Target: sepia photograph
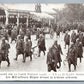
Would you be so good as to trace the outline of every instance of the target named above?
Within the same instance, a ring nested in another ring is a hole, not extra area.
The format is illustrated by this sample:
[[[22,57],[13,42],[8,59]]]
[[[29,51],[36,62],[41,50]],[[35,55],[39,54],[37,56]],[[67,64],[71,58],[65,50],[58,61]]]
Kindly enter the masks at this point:
[[[36,3],[28,4],[30,3],[20,4],[15,3],[17,4],[12,3],[14,4],[0,4],[0,72],[84,72],[84,27],[84,4],[69,4],[64,3],[60,4],[54,3]]]

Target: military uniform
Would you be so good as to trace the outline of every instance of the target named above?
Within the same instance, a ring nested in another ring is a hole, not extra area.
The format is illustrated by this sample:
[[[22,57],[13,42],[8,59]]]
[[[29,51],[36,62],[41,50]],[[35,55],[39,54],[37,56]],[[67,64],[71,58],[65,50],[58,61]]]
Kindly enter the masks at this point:
[[[19,34],[21,37],[21,39],[24,39],[24,33],[21,29],[19,33]]]
[[[74,44],[72,48],[71,47],[68,49],[67,58],[69,60],[71,60],[71,64],[77,64],[75,63],[76,61],[76,56],[77,58],[76,53],[74,48]]]
[[[5,40],[8,40],[8,31],[6,30],[4,30],[3,37],[5,37]]]
[[[75,65],[74,66],[75,71],[76,69],[77,61],[77,57],[76,48],[74,44],[72,44],[68,50],[67,56],[69,68],[69,71],[71,71],[71,64]]]
[[[0,54],[2,54],[2,60],[5,61],[5,59],[8,63],[8,67],[10,64],[8,55],[10,46],[7,42],[6,44],[5,39],[3,39],[1,40],[5,42],[2,42],[1,45]]]
[[[30,30],[27,29],[26,32],[26,36],[29,38],[27,39],[31,39],[31,34]]]
[[[83,33],[80,32],[78,36],[80,42],[83,44]]]
[[[65,49],[67,44],[68,46],[70,43],[70,35],[66,34],[64,38],[65,44]]]
[[[46,51],[45,42],[45,38],[42,36],[41,35],[38,41],[39,54],[40,57],[40,52],[43,51],[45,56],[45,49]]]
[[[75,32],[73,32],[71,36],[71,42],[75,43],[77,38],[77,36]]]
[[[83,48],[84,46],[84,37],[83,35],[82,42]]]
[[[37,39],[39,39],[40,31],[41,30],[37,29],[36,38]]]
[[[56,33],[58,37],[60,34],[60,27],[57,27]]]
[[[17,36],[20,38],[17,38],[16,45],[16,56],[15,60],[17,60],[18,56],[18,55],[23,54],[24,56],[24,43],[22,39],[21,40],[21,36]]]
[[[63,54],[60,46],[61,45],[55,44],[49,49],[48,55],[47,53],[47,58],[48,70],[49,71],[53,70],[56,71],[56,68],[60,68],[61,66],[61,60],[62,62],[61,58],[60,53]],[[59,66],[56,64],[59,63]]]
[[[24,44],[24,58],[25,56],[24,61],[25,63],[25,58],[28,56],[30,56],[30,62],[32,59],[32,52],[31,51],[32,43],[29,39],[29,41],[26,41]]]
[[[15,29],[13,29],[11,35],[11,43],[14,39],[16,42],[17,34],[17,30]]]
[[[76,47],[77,53],[76,51],[77,55],[77,58],[80,58],[80,63],[81,61],[82,56],[83,58],[83,52],[82,43],[79,41],[77,41],[75,45],[76,45]]]
[[[50,48],[48,53],[47,54],[47,60],[48,72],[50,72],[52,70],[56,72],[56,68],[55,63],[54,54],[52,50],[54,48]]]

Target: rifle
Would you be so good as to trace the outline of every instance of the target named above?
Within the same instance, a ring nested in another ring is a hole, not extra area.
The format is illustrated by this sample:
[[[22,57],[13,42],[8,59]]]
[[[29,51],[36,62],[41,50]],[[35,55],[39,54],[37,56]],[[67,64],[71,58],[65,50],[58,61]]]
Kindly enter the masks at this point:
[[[33,47],[31,48],[33,49],[37,47],[37,45]]]

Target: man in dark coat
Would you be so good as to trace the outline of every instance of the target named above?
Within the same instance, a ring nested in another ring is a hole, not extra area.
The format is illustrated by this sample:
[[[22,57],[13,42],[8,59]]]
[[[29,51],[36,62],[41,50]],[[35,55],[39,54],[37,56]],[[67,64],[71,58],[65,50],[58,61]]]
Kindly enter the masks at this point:
[[[80,30],[78,37],[80,42],[83,44],[83,34]]]
[[[32,43],[30,39],[26,38],[26,40],[24,44],[24,63],[25,61],[27,56],[30,56],[30,61],[32,61],[32,52],[31,51]]]
[[[56,35],[59,36],[60,36],[60,26],[58,26],[56,30]]]
[[[24,59],[24,46],[23,38],[22,40],[20,35],[18,35],[16,43],[16,56],[15,60],[19,59],[18,58],[18,55],[22,54],[23,56]],[[23,58],[23,62],[24,60]]]
[[[4,28],[3,37],[5,37],[5,40],[8,40],[9,36],[8,35],[8,31],[5,29]]]
[[[77,61],[77,57],[76,50],[74,46],[75,46],[74,42],[73,45],[72,43],[68,50],[67,57],[68,61],[69,71],[71,71],[71,64],[75,65],[74,66],[74,70],[76,70]]]
[[[10,23],[7,27],[8,31],[8,35],[11,36],[11,31],[12,27]]]
[[[54,45],[50,48],[48,54],[47,55],[47,59],[48,71],[50,72],[52,70],[56,72],[56,68],[60,68],[61,66],[61,60],[62,62],[61,58],[60,53],[63,54],[61,49],[60,45],[57,44],[57,41],[55,41]],[[59,63],[59,66],[56,64]]]
[[[36,40],[39,39],[40,34],[40,30],[41,29],[37,28],[36,36]]]
[[[59,54],[63,54],[60,44],[56,43],[58,42],[56,40],[53,46],[53,48],[57,51],[55,52],[57,57],[56,60],[58,58],[57,62],[59,63],[59,67],[61,67],[61,61],[62,63],[61,55]]]
[[[45,49],[46,51],[45,42],[45,38],[41,33],[40,35],[40,39],[39,37],[38,44],[39,52],[39,56],[37,57],[40,57],[40,55],[41,52],[42,50],[45,56]]]
[[[53,47],[51,47],[48,52],[47,55],[47,62],[48,72],[50,72],[52,70],[56,72],[56,68],[54,55],[53,51]]]
[[[71,42],[75,43],[77,38],[77,36],[75,32],[73,31],[71,35]]]
[[[83,48],[82,43],[78,38],[77,41],[75,44],[77,52],[76,51],[77,55],[77,58],[80,58],[80,62],[81,64],[81,59],[83,56]]]
[[[24,35],[25,35],[22,29],[20,29],[19,34],[21,37],[21,39],[25,40],[24,39]]]
[[[8,66],[10,66],[9,58],[8,55],[10,46],[5,40],[5,38],[2,39],[2,40],[0,52],[2,55],[2,59],[3,61],[7,61],[8,62]]]
[[[83,34],[82,42],[83,48],[84,46],[84,36]]]
[[[65,44],[65,49],[67,44],[69,47],[70,41],[70,35],[67,33],[66,33],[64,38]]]
[[[11,37],[11,44],[13,40],[16,41],[17,37],[17,31],[15,27],[13,30],[12,28]]]
[[[29,38],[27,39],[31,39],[31,33],[29,29],[26,29],[26,36]]]

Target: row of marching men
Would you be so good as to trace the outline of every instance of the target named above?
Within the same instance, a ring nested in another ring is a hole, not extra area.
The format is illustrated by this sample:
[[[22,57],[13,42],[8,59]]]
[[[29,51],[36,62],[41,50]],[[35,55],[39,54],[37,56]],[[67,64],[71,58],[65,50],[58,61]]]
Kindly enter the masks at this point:
[[[66,59],[68,63],[68,68],[70,72],[71,70],[71,64],[75,65],[74,66],[74,70],[76,70],[77,62],[77,58],[79,58],[80,60],[80,64],[82,61],[81,57],[82,59],[83,55],[83,51],[84,41],[84,36],[82,32],[79,32],[77,35],[75,31],[73,31],[71,35],[72,36],[70,36],[67,31],[64,37],[65,47],[65,49],[67,44],[68,46],[68,50],[66,54],[67,54]],[[61,53],[63,55],[64,50],[62,53],[61,45],[57,43],[59,42],[56,40],[53,45],[49,50],[47,56],[47,61],[48,69],[49,73],[51,70],[56,71],[58,70],[56,69],[61,67],[61,62],[63,62],[65,61],[61,59]]]
[[[14,39],[16,42],[16,58],[15,56],[14,60],[18,60],[18,55],[22,54],[23,56],[23,62],[27,61],[26,60],[26,57],[30,57],[30,61],[32,61],[32,53],[33,55],[32,49],[36,48],[34,47],[38,47],[39,51],[39,53],[38,57],[40,57],[40,54],[42,50],[45,56],[45,49],[46,51],[45,42],[45,36],[42,34],[40,34],[38,40],[36,41],[38,41],[36,46],[33,47],[33,48],[32,47],[31,34],[30,36],[29,31],[28,29],[28,34],[26,34],[26,39],[24,42],[24,37],[22,33],[21,33],[18,35],[17,35],[16,39]],[[1,56],[2,58],[0,61],[7,61],[8,62],[8,66],[10,66],[10,62],[8,54],[12,52],[9,52],[10,46],[9,42],[7,41],[8,39],[4,36],[3,36],[0,50],[0,56],[1,54],[0,58]],[[16,31],[16,27],[15,29],[12,31]]]
[[[1,32],[2,32],[2,35],[3,35],[2,37],[5,37],[5,39],[9,41],[9,36],[11,38],[11,43],[12,43],[12,41],[16,41],[18,35],[21,35],[22,38],[24,38],[25,35],[28,36],[29,38],[31,38],[31,33],[30,30],[28,28],[26,28],[26,31],[25,28],[22,27],[21,25],[20,27],[14,26],[14,28],[13,29],[11,29],[11,34],[9,35],[9,30],[5,28],[4,29],[3,28]],[[25,30],[25,31],[24,30]]]

